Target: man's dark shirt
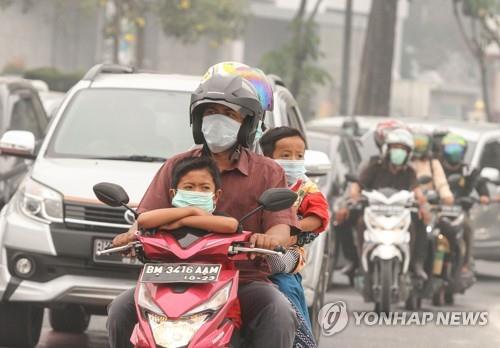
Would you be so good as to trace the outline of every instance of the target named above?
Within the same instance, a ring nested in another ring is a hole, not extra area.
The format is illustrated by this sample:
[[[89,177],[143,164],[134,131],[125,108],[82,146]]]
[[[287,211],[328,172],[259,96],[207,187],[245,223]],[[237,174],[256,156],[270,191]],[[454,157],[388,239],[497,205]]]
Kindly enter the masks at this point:
[[[369,163],[362,170],[359,177],[359,183],[364,190],[373,190],[386,187],[398,190],[412,190],[418,186],[417,178],[415,170],[409,166],[406,166],[401,170],[394,174],[389,168],[389,164],[385,161],[378,159],[371,159]]]

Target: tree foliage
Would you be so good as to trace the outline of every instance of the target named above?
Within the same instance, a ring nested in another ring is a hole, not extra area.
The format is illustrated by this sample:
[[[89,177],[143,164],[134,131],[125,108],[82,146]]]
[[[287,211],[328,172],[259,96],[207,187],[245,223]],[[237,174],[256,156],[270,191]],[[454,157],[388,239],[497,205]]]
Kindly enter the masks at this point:
[[[317,65],[317,60],[323,56],[320,50],[320,41],[317,31],[317,26],[315,19],[321,0],[316,0],[315,6],[311,13],[306,14],[307,0],[302,0],[296,14],[290,24],[291,38],[277,49],[267,53],[262,57],[260,65],[266,73],[276,74],[282,78],[287,86],[289,86],[291,92],[297,99],[306,115],[310,114],[311,99],[314,95],[318,85],[323,85],[332,80],[327,71]]]
[[[165,35],[174,37],[183,41],[191,43],[198,41],[201,37],[208,37],[212,45],[219,45],[228,40],[236,38],[242,34],[247,16],[247,0],[147,0],[86,0],[81,2],[82,7],[89,8],[105,8],[111,4],[114,11],[113,15],[106,24],[105,35],[113,39],[113,60],[118,63],[118,47],[123,34],[123,22],[134,25],[135,32],[129,39],[135,42],[136,56],[136,65],[141,66],[143,53],[144,29],[148,12],[159,17]]]
[[[189,43],[194,42],[205,36],[209,38],[212,44],[217,45],[225,41],[237,38],[242,34],[245,25],[247,13],[247,0],[183,0],[181,1],[160,1],[157,5],[157,12],[161,21],[163,29],[166,35],[172,36]]]
[[[488,77],[488,49],[491,45],[495,45],[500,49],[500,0],[453,0],[453,12],[461,34],[471,53],[477,61],[480,70],[483,100],[487,117],[491,121],[498,121],[499,117],[494,115],[491,109],[489,92],[490,84]],[[468,26],[465,21],[469,21]]]

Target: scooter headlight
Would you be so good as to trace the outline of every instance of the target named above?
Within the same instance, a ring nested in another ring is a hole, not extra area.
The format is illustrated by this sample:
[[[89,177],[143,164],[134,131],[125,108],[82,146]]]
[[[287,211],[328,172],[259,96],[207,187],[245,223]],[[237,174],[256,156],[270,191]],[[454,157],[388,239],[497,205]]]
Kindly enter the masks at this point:
[[[26,178],[22,184],[17,194],[17,204],[21,212],[25,215],[35,220],[47,223],[54,222],[63,222],[63,198],[58,192],[30,178]]]
[[[211,299],[197,307],[196,307],[184,315],[188,316],[196,314],[207,311],[215,312],[222,308],[227,301],[229,297],[230,292],[232,283],[231,281],[215,293],[211,298]]]
[[[202,325],[206,322],[210,315],[209,313],[202,314],[198,314],[188,317],[183,317],[178,320],[170,320],[165,316],[152,313],[148,313],[147,318],[156,344],[161,347],[168,348],[187,347],[194,335],[198,332]]]
[[[141,281],[138,291],[138,305],[145,311],[155,313],[155,314],[163,316],[164,314],[160,307],[154,302],[152,295],[151,295],[149,289],[148,291],[147,283],[142,283]]]
[[[180,319],[172,320],[166,317],[153,301],[151,296],[147,302],[153,304],[146,315],[156,343],[158,346],[167,348],[176,347],[183,347],[188,346],[192,338],[205,322],[210,318],[212,314],[220,309],[228,300],[232,284],[231,281],[214,294],[211,299],[183,315]],[[141,284],[141,289],[145,286]],[[158,310],[153,310],[155,306]]]

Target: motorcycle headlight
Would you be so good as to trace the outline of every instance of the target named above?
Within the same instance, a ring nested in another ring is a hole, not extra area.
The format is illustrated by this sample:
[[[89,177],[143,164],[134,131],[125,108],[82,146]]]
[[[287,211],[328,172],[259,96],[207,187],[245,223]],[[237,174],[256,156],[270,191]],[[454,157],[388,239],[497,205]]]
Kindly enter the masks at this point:
[[[27,178],[22,184],[17,195],[17,204],[21,212],[25,215],[31,218],[45,223],[58,222],[63,222],[63,198],[61,194],[50,188],[36,181],[31,178]]]
[[[147,287],[147,283],[142,283],[141,281],[138,291],[138,304],[142,309],[147,311],[152,312],[158,315],[164,315],[163,311],[161,309],[154,301]]]
[[[190,341],[196,333],[207,320],[227,302],[230,293],[232,282],[230,282],[219,290],[206,302],[188,312],[178,319],[174,320],[169,319],[154,302],[146,287],[142,284],[139,291],[139,303],[142,308],[147,310],[146,316],[154,337],[156,344],[161,347],[175,348],[188,346]]]
[[[209,313],[195,315],[187,318],[183,317],[178,320],[170,320],[165,316],[159,315],[152,313],[148,313],[147,317],[155,342],[159,347],[170,348],[187,347],[195,334],[207,320],[210,315]]]
[[[216,292],[211,298],[211,299],[197,307],[196,307],[185,314],[185,317],[207,311],[217,312],[227,301],[230,293],[232,282],[230,282]]]

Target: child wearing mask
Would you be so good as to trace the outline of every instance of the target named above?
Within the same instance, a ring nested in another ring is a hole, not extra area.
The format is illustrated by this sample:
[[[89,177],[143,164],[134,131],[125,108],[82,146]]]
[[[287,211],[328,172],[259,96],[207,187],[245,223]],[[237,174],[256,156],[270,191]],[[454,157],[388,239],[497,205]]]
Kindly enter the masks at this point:
[[[239,223],[236,219],[225,216],[221,213],[214,210],[221,193],[221,181],[219,171],[214,162],[209,157],[188,157],[178,162],[173,170],[172,181],[172,187],[169,191],[174,208],[157,209],[140,214],[137,220],[138,227],[143,229],[156,228],[171,230],[186,227],[197,228],[206,230],[208,229],[218,233],[236,233],[239,228]]]
[[[304,157],[306,146],[305,138],[299,130],[288,127],[277,127],[266,132],[260,140],[260,146],[264,155],[274,159],[284,168],[289,188],[299,195],[294,207],[299,218],[299,224],[301,231],[297,236],[293,236],[290,244],[294,246],[284,255],[293,254],[297,255],[297,261],[290,273],[282,273],[274,275],[270,278],[290,300],[301,313],[309,326],[311,326],[303,289],[301,284],[302,278],[299,272],[305,264],[305,255],[303,245],[311,242],[321,232],[327,228],[329,221],[329,214],[328,203],[316,184],[307,178],[305,174],[305,168]]]

